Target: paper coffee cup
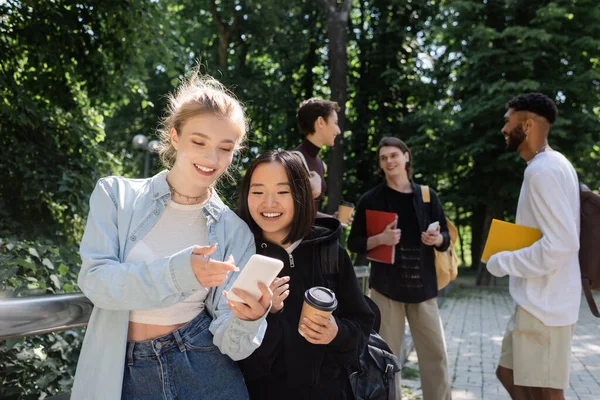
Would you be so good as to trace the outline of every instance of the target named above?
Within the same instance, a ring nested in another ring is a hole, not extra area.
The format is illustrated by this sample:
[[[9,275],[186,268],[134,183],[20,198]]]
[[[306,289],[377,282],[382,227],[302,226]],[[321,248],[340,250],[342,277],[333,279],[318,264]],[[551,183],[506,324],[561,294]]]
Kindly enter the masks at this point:
[[[329,318],[332,313],[337,307],[338,303],[334,292],[327,288],[318,286],[306,290],[304,296],[304,301],[301,313],[298,330],[300,335],[304,337],[304,335],[299,326],[303,323],[304,318],[309,318],[312,316],[319,314],[327,318]],[[313,321],[317,318],[311,318]]]
[[[352,203],[343,201],[339,203],[338,210],[338,219],[339,219],[341,223],[348,225],[349,223],[350,218],[355,207],[356,206]]]

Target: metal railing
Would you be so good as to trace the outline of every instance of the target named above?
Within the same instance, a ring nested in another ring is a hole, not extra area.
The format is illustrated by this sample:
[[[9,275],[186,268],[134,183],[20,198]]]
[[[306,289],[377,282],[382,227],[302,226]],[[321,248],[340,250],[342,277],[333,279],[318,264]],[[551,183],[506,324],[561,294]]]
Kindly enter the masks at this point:
[[[0,340],[38,335],[57,331],[86,326],[93,308],[92,304],[82,293],[72,294],[49,295],[20,298],[0,299]]]
[[[19,298],[10,298],[0,299],[0,340],[37,335],[86,326],[93,308],[93,304],[82,293],[72,294],[48,295]],[[368,288],[369,266],[354,266],[355,272],[361,284],[361,288],[364,294]]]
[[[75,294],[65,294],[36,296],[20,298],[8,298],[0,299],[0,340],[38,335],[87,326],[94,304],[81,293]],[[361,283],[361,288],[364,294],[368,288],[368,281],[370,270],[369,266],[354,266],[357,278]],[[69,393],[49,397],[48,400],[67,400],[71,397]]]
[[[88,322],[94,305],[81,293],[75,294],[64,294],[0,299],[0,340],[38,335],[86,326]],[[70,393],[64,393],[49,397],[48,400],[66,400],[70,399]]]
[[[359,281],[361,285],[361,289],[364,294],[367,294],[369,277],[370,275],[370,267],[368,266],[355,266],[354,268],[357,278]]]

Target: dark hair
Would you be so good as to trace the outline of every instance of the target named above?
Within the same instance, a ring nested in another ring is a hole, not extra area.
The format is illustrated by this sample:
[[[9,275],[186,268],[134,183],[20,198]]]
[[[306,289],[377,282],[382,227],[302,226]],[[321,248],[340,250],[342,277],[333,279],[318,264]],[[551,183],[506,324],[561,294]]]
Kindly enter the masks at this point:
[[[377,152],[377,157],[379,161],[379,153],[382,147],[395,147],[399,149],[404,153],[409,153],[409,159],[406,163],[405,168],[407,173],[408,179],[412,179],[412,154],[410,150],[406,144],[401,140],[395,137],[387,137],[383,137],[380,141],[378,145]]]
[[[558,110],[554,101],[547,96],[541,93],[527,93],[515,97],[506,104],[507,109],[511,108],[515,111],[525,111],[534,113],[546,119],[550,124],[554,123],[558,114]]]
[[[299,129],[303,137],[305,137],[310,134],[315,133],[314,123],[320,117],[325,119],[334,111],[339,111],[340,109],[339,105],[335,102],[326,100],[319,98],[312,98],[305,100],[301,103],[297,112],[297,120]]]
[[[312,191],[308,174],[304,166],[299,157],[288,151],[268,151],[260,156],[252,162],[245,175],[243,181],[239,200],[238,215],[247,223],[254,235],[262,235],[262,230],[252,218],[248,206],[248,200],[250,189],[251,178],[256,168],[263,163],[278,163],[284,167],[289,181],[294,204],[294,214],[291,225],[290,231],[283,241],[283,243],[292,243],[309,235],[314,221],[315,211],[315,205],[312,196]]]

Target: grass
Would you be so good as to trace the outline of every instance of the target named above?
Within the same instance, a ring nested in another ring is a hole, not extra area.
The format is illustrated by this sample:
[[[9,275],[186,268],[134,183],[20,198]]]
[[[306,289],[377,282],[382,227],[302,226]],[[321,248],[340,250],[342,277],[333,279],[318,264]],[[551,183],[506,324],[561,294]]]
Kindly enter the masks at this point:
[[[420,378],[420,373],[418,369],[410,367],[405,366],[402,370],[402,378],[404,379],[411,380],[415,380]]]
[[[412,389],[403,386],[402,389],[402,399],[405,400],[422,400],[422,397],[414,393]]]

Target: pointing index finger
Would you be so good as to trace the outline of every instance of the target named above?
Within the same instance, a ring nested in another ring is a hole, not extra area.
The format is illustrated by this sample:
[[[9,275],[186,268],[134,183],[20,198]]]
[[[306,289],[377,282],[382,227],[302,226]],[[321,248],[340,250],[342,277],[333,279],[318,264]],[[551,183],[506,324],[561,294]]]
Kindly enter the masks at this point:
[[[208,263],[208,270],[212,273],[236,272],[240,270],[240,269],[233,264],[227,262],[223,262],[212,259],[210,259]]]

